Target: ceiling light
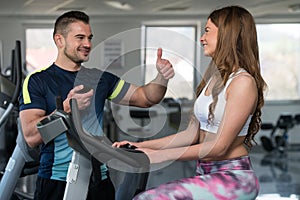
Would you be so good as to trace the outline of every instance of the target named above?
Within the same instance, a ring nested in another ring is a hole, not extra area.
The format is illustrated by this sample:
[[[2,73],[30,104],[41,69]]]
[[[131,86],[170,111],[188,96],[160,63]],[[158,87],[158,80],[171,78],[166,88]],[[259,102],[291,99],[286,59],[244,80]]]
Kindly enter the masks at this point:
[[[122,10],[132,10],[133,8],[131,5],[125,2],[115,1],[104,1],[104,3],[114,8]]]

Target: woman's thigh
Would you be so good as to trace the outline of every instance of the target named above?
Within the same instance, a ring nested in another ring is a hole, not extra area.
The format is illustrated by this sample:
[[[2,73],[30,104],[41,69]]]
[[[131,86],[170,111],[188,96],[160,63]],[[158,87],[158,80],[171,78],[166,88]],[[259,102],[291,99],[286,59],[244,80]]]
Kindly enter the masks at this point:
[[[146,191],[138,195],[133,199],[138,200],[161,200],[174,199],[178,200],[182,199],[187,200],[216,200],[220,199],[225,200],[241,200],[243,199],[248,200],[255,199],[258,193],[259,189],[258,179],[255,175],[252,170],[235,170],[231,171],[225,171],[209,174],[192,177],[179,180],[167,183],[155,188]]]

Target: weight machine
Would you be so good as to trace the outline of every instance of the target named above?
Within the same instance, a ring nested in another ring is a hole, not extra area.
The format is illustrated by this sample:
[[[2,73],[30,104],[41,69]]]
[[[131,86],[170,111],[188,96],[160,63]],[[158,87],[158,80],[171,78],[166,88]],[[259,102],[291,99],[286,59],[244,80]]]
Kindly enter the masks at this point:
[[[278,118],[276,124],[270,123],[262,123],[261,129],[264,130],[271,130],[270,136],[269,137],[265,136],[260,137],[262,144],[262,145],[266,151],[270,152],[275,151],[280,153],[283,154],[285,153],[288,146],[288,134],[289,132],[295,125],[300,124],[300,114],[297,114],[294,116],[290,114],[281,114]]]

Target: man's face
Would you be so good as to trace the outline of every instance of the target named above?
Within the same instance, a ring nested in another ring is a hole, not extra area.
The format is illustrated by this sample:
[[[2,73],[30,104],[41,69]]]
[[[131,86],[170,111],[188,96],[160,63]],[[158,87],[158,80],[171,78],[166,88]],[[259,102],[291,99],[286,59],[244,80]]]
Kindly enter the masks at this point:
[[[63,51],[65,56],[70,60],[78,64],[89,60],[89,54],[91,50],[92,46],[91,40],[93,36],[91,32],[91,26],[82,22],[79,21],[69,24],[68,29],[67,35],[65,39],[65,45]]]

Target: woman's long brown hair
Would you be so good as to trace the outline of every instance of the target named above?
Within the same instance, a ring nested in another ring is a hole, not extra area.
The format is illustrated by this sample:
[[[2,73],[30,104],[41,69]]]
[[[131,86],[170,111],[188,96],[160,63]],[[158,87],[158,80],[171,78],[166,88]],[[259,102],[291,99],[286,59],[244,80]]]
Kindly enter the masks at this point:
[[[253,146],[252,141],[255,143],[254,137],[259,130],[261,125],[261,110],[264,103],[264,96],[263,92],[266,86],[266,84],[261,75],[260,70],[259,54],[256,28],[254,20],[251,14],[244,8],[237,6],[229,6],[213,11],[208,17],[218,28],[218,32],[216,49],[213,57],[196,91],[197,98],[212,75],[217,79],[217,81],[212,90],[213,101],[209,107],[209,114],[208,119],[209,123],[212,123],[214,116],[214,112],[218,99],[218,95],[224,87],[231,73],[236,71],[239,67],[245,69],[255,80],[258,94],[258,99],[255,111],[252,117],[244,143],[250,148]]]

